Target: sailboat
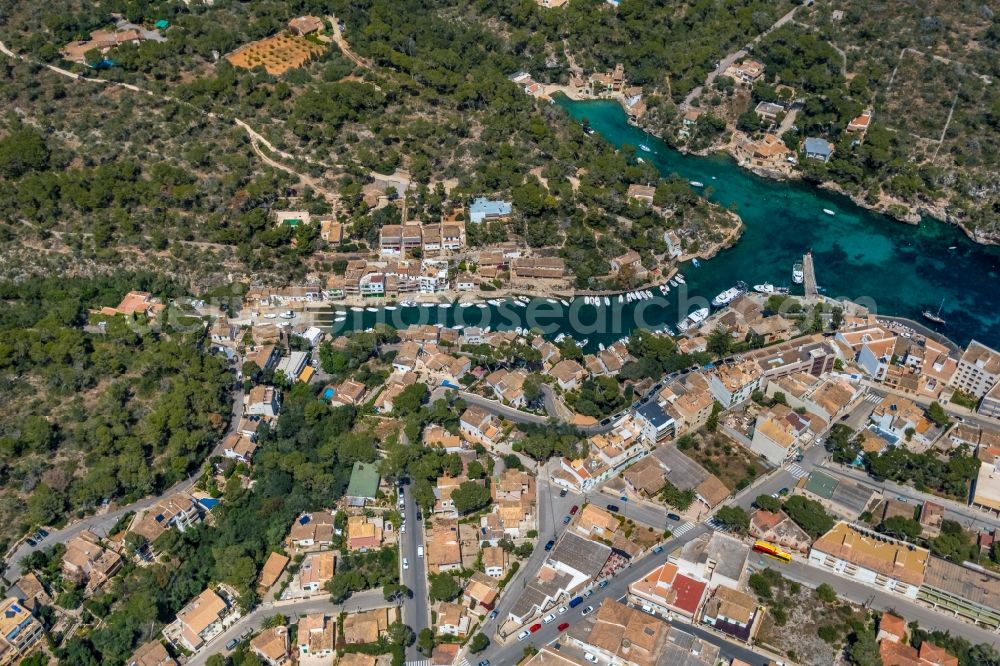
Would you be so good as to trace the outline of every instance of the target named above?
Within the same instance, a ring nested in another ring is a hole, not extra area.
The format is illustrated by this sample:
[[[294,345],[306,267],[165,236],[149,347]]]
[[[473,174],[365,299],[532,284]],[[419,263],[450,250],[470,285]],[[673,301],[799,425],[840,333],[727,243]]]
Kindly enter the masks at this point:
[[[940,316],[941,310],[943,306],[944,300],[943,298],[936,313],[929,310],[922,311],[922,316],[927,319],[938,324],[944,325],[946,323],[945,319]]]

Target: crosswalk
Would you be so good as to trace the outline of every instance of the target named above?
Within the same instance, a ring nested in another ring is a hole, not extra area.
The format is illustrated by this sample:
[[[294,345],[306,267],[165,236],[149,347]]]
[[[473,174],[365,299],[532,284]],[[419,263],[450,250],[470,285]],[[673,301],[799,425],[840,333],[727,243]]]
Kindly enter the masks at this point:
[[[679,537],[696,528],[692,522],[686,522],[677,528],[678,529],[671,530],[673,538]]]
[[[864,402],[867,402],[872,404],[876,404],[880,403],[883,399],[882,397],[876,394],[871,393],[867,393],[864,398]]]
[[[799,479],[808,476],[808,472],[798,464],[792,462],[787,468],[787,470],[794,478]]]
[[[471,662],[469,661],[467,657],[463,657],[461,661],[459,662],[458,666],[472,666]]]
[[[705,522],[710,528],[716,531],[725,532],[729,531],[728,527],[717,522],[715,518],[712,518]]]
[[[431,659],[422,659],[424,660],[406,661],[404,666],[431,666]]]

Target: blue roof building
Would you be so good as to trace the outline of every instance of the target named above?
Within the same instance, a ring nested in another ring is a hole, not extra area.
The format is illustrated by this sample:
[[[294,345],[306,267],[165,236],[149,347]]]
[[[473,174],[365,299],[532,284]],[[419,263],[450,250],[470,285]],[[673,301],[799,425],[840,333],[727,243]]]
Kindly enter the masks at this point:
[[[676,426],[673,417],[666,413],[662,405],[655,401],[649,401],[635,411],[636,420],[642,424],[642,437],[648,444],[655,444],[674,435],[676,431]]]
[[[827,163],[833,152],[833,145],[824,139],[820,138],[810,137],[805,140],[804,148],[807,158],[816,159]]]
[[[475,199],[470,207],[469,220],[474,223],[480,223],[488,219],[495,219],[504,217],[510,215],[512,211],[512,203],[500,200],[490,200],[483,197],[480,197]]]

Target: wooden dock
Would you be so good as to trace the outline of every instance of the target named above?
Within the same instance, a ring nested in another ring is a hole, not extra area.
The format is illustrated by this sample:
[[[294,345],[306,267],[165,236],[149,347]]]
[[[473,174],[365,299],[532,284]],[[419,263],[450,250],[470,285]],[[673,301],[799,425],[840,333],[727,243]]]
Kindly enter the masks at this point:
[[[812,253],[808,251],[803,257],[802,264],[803,268],[805,297],[814,297],[818,295],[818,291]]]

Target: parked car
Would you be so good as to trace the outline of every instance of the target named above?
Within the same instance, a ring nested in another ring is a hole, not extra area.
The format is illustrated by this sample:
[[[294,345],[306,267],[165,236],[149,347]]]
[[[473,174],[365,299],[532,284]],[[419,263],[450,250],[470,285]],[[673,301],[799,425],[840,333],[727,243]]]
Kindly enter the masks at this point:
[[[619,497],[620,501],[624,502],[628,502],[628,498],[624,495]]]
[[[598,659],[597,658],[594,654],[587,652],[584,656],[585,660],[592,663],[597,663]]]
[[[405,522],[401,524],[400,531],[403,534],[405,534],[406,530],[406,526]]]
[[[479,662],[477,666],[490,666],[490,660],[486,659]]]
[[[50,534],[44,529],[39,529],[38,532],[41,536],[43,538],[48,536]]]
[[[31,547],[33,547],[37,545],[37,543],[30,537],[26,539],[26,543]]]
[[[565,605],[561,606],[557,609],[557,614],[560,615],[564,614],[568,611],[568,607]]]
[[[578,597],[573,598],[568,604],[569,608],[574,608],[583,602],[583,598],[578,596]]]
[[[518,641],[522,641],[526,639],[530,636],[530,632],[527,630],[523,630],[525,631],[520,632],[517,636]]]
[[[492,620],[492,619],[496,619],[498,615],[498,611],[496,610],[492,610],[489,614],[488,618]]]
[[[542,625],[539,623],[535,623],[537,624],[533,624],[530,628],[530,633],[534,633],[536,632],[542,628]]]
[[[570,623],[560,623],[557,628],[559,632],[563,631],[568,628],[569,624]]]
[[[673,513],[667,513],[667,518],[672,521],[680,521],[682,517],[677,514]]]
[[[662,545],[657,545],[652,549],[652,553],[657,554],[662,553],[664,549]]]
[[[579,507],[578,505],[574,505],[571,509],[570,511],[570,515],[575,515],[579,509]]]
[[[593,612],[594,609],[593,606],[588,606],[581,612],[582,616],[586,616]]]
[[[548,624],[554,621],[556,618],[555,614],[549,613],[551,614],[546,615],[542,620],[543,624]]]
[[[226,643],[225,650],[229,651],[233,650],[235,647],[239,645],[240,640],[238,638],[234,638]]]
[[[544,549],[546,552],[551,551],[554,545],[554,540],[550,540],[545,544]]]
[[[620,507],[616,505],[612,504],[608,504],[606,507],[608,511],[615,513],[621,512],[620,511]]]
[[[785,496],[789,494],[790,491],[788,487],[784,487],[780,489],[778,494],[781,496]]]
[[[408,558],[404,558],[403,561],[403,568],[404,570],[408,570],[409,568]]]
[[[571,516],[565,516],[563,520],[563,524],[569,524],[571,520]]]
[[[561,497],[565,497],[566,496],[568,491],[565,489],[561,489],[559,493],[560,498]]]
[[[588,589],[583,595],[584,598],[586,598],[590,596],[594,593],[593,589]]]
[[[424,548],[422,545],[417,547],[417,555],[420,559],[424,557]]]
[[[609,581],[605,579],[606,580],[602,580],[598,585],[598,588],[602,589],[606,587],[609,583]]]

